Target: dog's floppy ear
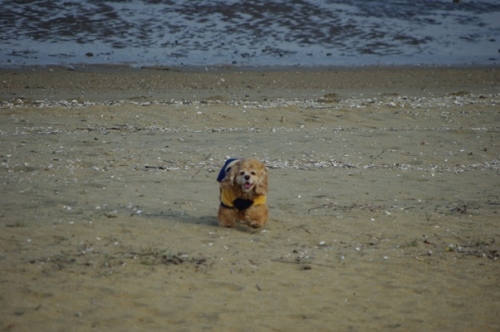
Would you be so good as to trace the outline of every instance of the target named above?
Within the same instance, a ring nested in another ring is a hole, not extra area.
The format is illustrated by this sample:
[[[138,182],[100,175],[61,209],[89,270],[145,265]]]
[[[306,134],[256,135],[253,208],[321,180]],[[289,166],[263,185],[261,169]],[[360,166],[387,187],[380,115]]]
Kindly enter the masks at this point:
[[[256,184],[255,189],[254,189],[257,194],[261,195],[265,195],[268,191],[268,174],[267,169],[263,163],[259,172],[259,180]]]
[[[225,188],[229,188],[233,186],[235,179],[236,176],[239,168],[240,162],[239,160],[232,162],[230,166],[226,169],[226,173],[225,177],[221,180],[221,186]]]

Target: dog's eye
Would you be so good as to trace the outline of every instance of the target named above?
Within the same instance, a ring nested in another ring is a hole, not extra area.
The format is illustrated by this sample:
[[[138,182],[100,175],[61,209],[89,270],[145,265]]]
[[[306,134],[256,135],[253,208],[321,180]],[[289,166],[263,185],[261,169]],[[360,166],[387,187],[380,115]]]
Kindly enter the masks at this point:
[[[240,175],[244,175],[246,173],[244,171],[240,171]]]
[[[257,172],[253,171],[252,170],[251,175],[256,175],[256,173]]]

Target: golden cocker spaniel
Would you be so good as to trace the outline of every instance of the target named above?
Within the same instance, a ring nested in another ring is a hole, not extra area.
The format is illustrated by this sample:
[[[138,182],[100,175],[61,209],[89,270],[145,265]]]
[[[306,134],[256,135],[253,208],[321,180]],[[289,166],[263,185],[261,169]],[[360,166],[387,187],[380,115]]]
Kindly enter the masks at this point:
[[[218,212],[218,218],[220,226],[231,227],[235,227],[236,222],[241,222],[251,227],[258,228],[262,226],[267,222],[268,216],[268,208],[266,204],[266,196],[268,189],[268,174],[266,166],[260,161],[254,158],[249,158],[245,159],[228,159],[221,170],[217,179],[220,183],[220,204]]]

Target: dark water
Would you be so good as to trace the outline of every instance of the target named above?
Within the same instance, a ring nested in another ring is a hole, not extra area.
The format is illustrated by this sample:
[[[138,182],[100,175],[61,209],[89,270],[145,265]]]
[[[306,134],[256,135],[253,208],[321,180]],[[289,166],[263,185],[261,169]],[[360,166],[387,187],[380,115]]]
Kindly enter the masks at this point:
[[[168,0],[120,1],[30,0],[16,1],[0,0],[0,66],[63,64],[115,64],[175,66],[182,65],[299,66],[414,65],[500,65],[500,0],[463,1],[456,3],[451,0],[404,1],[400,0],[371,1],[363,0],[288,0],[268,1],[250,0],[192,1]]]

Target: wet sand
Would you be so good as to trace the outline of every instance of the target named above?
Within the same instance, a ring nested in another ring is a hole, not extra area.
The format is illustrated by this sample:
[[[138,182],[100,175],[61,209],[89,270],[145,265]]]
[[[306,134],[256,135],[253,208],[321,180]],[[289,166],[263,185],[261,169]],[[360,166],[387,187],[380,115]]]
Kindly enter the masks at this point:
[[[12,331],[165,330],[272,331],[421,331],[425,330],[490,331],[500,330],[499,244],[498,213],[500,205],[499,176],[500,71],[496,68],[380,68],[241,71],[235,68],[203,69],[97,67],[53,68],[0,70],[0,196],[0,286],[0,329]],[[265,161],[270,170],[270,220],[263,229],[217,227],[218,186],[215,180],[220,166],[229,157],[254,156]]]

